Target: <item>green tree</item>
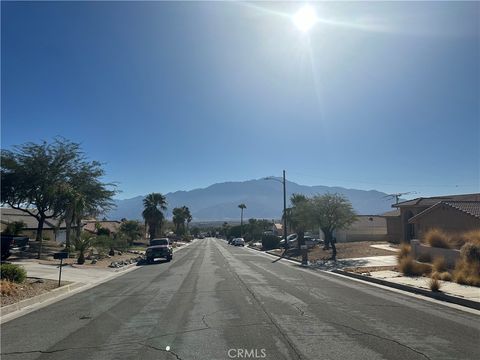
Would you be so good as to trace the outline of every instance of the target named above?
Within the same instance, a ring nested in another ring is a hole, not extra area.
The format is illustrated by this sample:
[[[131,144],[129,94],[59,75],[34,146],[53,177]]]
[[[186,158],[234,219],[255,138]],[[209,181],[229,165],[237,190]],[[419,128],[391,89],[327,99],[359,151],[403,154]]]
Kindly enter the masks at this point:
[[[335,231],[347,228],[356,220],[356,215],[351,203],[343,195],[335,193],[336,194],[328,194],[314,196],[311,200],[312,208],[312,221],[321,228],[325,236],[325,248],[328,249],[331,243]]]
[[[71,231],[73,226],[75,238],[79,238],[82,228],[82,220],[86,217],[95,217],[113,207],[114,206],[112,198],[116,192],[114,189],[115,185],[104,183],[100,180],[105,174],[100,163],[95,161],[89,162],[84,160],[76,164],[69,176],[60,188],[60,196],[59,206],[64,210],[60,220],[65,221],[66,227],[66,248],[69,249],[71,240]]]
[[[6,227],[2,233],[2,234],[7,235],[16,236],[20,235],[25,227],[25,223],[22,221],[15,221],[8,223],[7,227]]]
[[[138,221],[132,220],[126,220],[128,221],[123,221],[120,227],[120,232],[124,234],[128,240],[129,245],[132,245],[134,241],[142,237],[143,235],[143,230],[142,226]]]
[[[246,209],[246,205],[242,203],[237,206],[241,209],[241,234],[240,236],[244,235],[243,234],[243,217],[244,209]]]
[[[291,226],[297,234],[297,247],[300,248],[304,243],[304,234],[307,229],[312,226],[312,222],[313,216],[311,202],[305,195],[299,194],[293,194],[290,199],[292,206],[289,211],[290,221]],[[285,246],[287,246],[287,242],[285,242]]]
[[[142,214],[149,232],[150,240],[161,234],[162,224],[165,217],[164,216],[163,212],[167,209],[166,205],[167,205],[166,197],[160,193],[152,193],[147,195],[143,201],[144,207]]]
[[[25,212],[37,219],[38,223],[36,235],[36,239],[39,243],[38,257],[40,258],[42,251],[43,228],[46,220],[61,217],[69,218],[67,222],[70,226],[75,218],[78,238],[81,230],[81,216],[93,209],[98,210],[97,204],[104,202],[109,203],[114,191],[106,189],[106,185],[100,182],[99,178],[104,175],[99,163],[86,161],[79,144],[57,137],[52,143],[43,142],[39,144],[31,143],[15,146],[13,150],[2,150],[1,157],[1,203]],[[96,190],[100,189],[105,191],[104,196],[99,202],[98,192],[92,192],[90,186],[94,186]],[[83,185],[87,184],[85,188],[78,183]]]
[[[192,220],[192,216],[188,207],[184,206],[180,207],[178,207],[173,209],[172,213],[173,215],[173,219],[172,219],[175,226],[175,233],[178,235],[182,235],[188,232],[188,225]],[[185,223],[187,223],[187,227],[186,228]]]

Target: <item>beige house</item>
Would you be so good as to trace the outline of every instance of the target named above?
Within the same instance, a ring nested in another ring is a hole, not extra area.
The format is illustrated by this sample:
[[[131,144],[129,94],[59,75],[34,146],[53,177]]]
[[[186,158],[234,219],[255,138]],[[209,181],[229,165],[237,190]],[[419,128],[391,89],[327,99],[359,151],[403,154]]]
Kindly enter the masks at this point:
[[[0,221],[1,231],[3,232],[9,223],[17,221],[21,221],[26,225],[21,234],[28,237],[35,240],[37,231],[38,223],[37,219],[29,214],[23,211],[15,209],[2,207],[0,210]],[[53,240],[59,243],[65,242],[66,238],[66,229],[64,220],[59,223],[58,219],[53,218],[45,220],[42,233],[45,240]],[[31,209],[30,211],[35,214],[37,210]]]
[[[434,227],[450,232],[467,231],[473,227],[480,228],[476,218],[468,212],[475,212],[480,203],[480,193],[473,194],[451,195],[423,198],[418,198],[406,201],[393,205],[399,212],[391,216],[387,216],[387,228],[389,241],[396,242],[408,242],[415,238],[419,238],[426,229]]]
[[[441,201],[429,208],[411,218],[408,222],[414,226],[414,233],[417,238],[421,238],[429,229],[440,229],[448,233],[459,233],[471,230],[480,230],[480,201]]]

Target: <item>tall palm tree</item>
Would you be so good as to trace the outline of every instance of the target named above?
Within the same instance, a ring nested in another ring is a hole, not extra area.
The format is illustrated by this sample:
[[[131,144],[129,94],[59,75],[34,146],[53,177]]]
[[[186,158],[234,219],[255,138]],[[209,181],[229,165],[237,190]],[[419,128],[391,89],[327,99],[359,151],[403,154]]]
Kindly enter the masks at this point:
[[[148,228],[149,235],[151,240],[161,233],[161,229],[164,218],[163,212],[167,209],[166,205],[167,205],[166,197],[160,193],[149,193],[143,200],[144,209],[142,213],[145,223]]]
[[[246,205],[242,203],[237,206],[241,209],[241,237],[243,237],[243,212],[245,208],[246,210]]]

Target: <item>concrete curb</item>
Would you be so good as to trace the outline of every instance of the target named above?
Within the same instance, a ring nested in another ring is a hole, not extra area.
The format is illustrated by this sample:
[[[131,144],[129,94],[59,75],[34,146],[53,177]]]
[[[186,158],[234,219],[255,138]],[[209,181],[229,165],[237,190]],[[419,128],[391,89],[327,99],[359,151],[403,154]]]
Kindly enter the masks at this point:
[[[19,311],[27,307],[41,303],[68,293],[72,291],[85,285],[86,284],[77,282],[61,286],[46,293],[35,296],[31,298],[26,299],[13,304],[1,307],[0,310],[2,317],[6,315],[10,314],[16,311]]]
[[[440,292],[433,292],[429,290],[419,288],[397,283],[390,282],[386,280],[374,278],[338,269],[336,269],[331,271],[331,272],[342,275],[368,282],[370,282],[416,294],[424,296],[438,300],[447,302],[463,306],[477,310],[480,310],[480,302],[478,302],[450,295]]]

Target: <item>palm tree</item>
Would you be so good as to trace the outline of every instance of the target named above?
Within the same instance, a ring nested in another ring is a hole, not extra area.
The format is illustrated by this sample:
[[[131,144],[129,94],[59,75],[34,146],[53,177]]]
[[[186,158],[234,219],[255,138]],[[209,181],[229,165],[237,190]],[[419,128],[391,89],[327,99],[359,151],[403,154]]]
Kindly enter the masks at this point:
[[[161,228],[164,217],[163,211],[167,209],[166,205],[167,205],[166,197],[160,193],[149,193],[143,200],[144,209],[142,213],[145,223],[148,228],[149,235],[151,240],[161,233]]]
[[[185,219],[187,224],[187,230],[186,228],[187,235],[189,232],[189,224],[192,220],[193,219],[190,211],[188,207],[184,206],[182,208],[184,212]]]
[[[243,212],[245,208],[246,210],[246,205],[242,203],[239,205],[238,206],[241,210],[241,238],[243,235]]]

